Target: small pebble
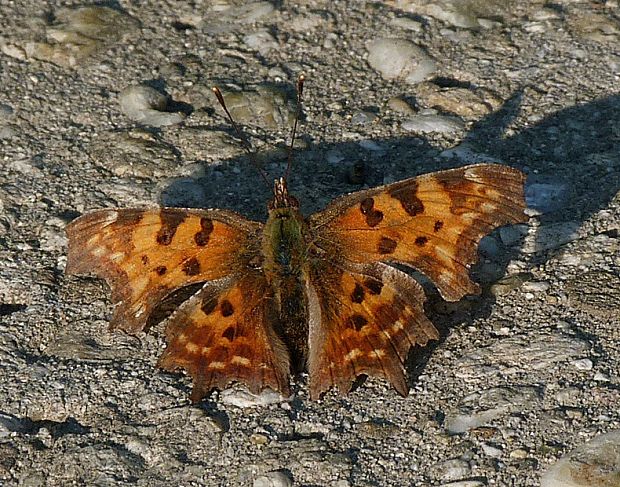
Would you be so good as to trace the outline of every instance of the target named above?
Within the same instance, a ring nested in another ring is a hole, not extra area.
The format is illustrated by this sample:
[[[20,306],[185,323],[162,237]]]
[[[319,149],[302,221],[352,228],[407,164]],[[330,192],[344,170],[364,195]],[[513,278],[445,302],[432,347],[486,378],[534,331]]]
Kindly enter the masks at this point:
[[[143,124],[155,127],[159,127],[177,124],[185,119],[185,115],[181,113],[167,112],[164,111],[168,105],[169,97],[148,86],[142,85],[133,85],[124,89],[119,95],[119,102],[122,110],[127,116],[133,120]]]
[[[423,133],[452,133],[460,131],[464,129],[465,125],[463,121],[456,117],[437,115],[427,115],[421,114],[410,118],[402,123],[402,128],[407,131]]]
[[[407,101],[400,97],[393,97],[388,100],[387,105],[392,111],[405,115],[412,115],[416,112],[412,107]]]
[[[583,358],[585,359],[581,359],[573,361],[572,364],[576,369],[581,370],[586,370],[584,371],[592,370],[593,366],[593,364],[591,360],[587,358]]]

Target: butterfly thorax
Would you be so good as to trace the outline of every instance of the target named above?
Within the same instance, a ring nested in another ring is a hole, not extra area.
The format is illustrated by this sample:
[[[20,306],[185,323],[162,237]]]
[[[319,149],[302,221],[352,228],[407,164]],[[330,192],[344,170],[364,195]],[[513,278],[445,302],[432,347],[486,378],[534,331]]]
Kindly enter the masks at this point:
[[[263,231],[262,249],[264,258],[263,269],[273,292],[279,314],[279,322],[275,329],[290,347],[291,361],[293,368],[298,371],[304,368],[307,352],[308,333],[306,296],[305,292],[307,253],[307,225],[304,218],[299,211],[297,200],[289,195],[282,180],[277,180],[274,198],[269,207],[269,216]]]

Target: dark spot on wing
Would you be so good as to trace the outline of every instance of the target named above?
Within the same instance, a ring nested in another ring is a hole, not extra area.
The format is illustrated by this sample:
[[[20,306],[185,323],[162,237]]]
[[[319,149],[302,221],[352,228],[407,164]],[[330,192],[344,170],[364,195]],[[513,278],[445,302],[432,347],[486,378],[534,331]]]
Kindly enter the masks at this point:
[[[367,279],[364,283],[364,284],[371,294],[375,295],[379,295],[380,294],[382,290],[383,284],[381,281],[373,279]]]
[[[167,267],[162,265],[155,268],[155,272],[160,276],[164,275],[167,271]]]
[[[149,261],[149,259],[147,255],[142,255],[141,257],[141,261],[143,265],[147,265]]]
[[[378,245],[378,249],[377,249],[380,254],[389,254],[393,253],[397,246],[397,242],[395,240],[385,237],[381,237]]]
[[[230,341],[231,341],[234,339],[235,335],[235,328],[232,326],[231,326],[227,328],[222,335],[222,336]]]
[[[423,246],[428,242],[428,238],[424,236],[420,236],[415,239],[415,244],[419,246]]]
[[[374,199],[369,197],[361,201],[360,205],[360,209],[361,213],[365,216],[366,222],[368,226],[373,227],[377,226],[383,220],[384,214],[379,210],[374,209]]]
[[[113,225],[121,227],[130,227],[139,224],[143,217],[144,211],[126,210],[119,210],[117,217],[113,224]]]
[[[443,226],[444,225],[443,221],[437,220],[434,225],[434,232],[438,232]]]
[[[396,199],[400,202],[402,207],[410,216],[414,216],[424,212],[424,206],[421,200],[417,196],[417,183],[409,183],[408,185],[401,188],[396,188],[390,192],[390,196]]]
[[[207,301],[203,301],[201,306],[201,310],[207,315],[211,314],[213,312],[217,305],[217,299],[210,299]]]
[[[211,219],[205,217],[201,217],[200,223],[201,227],[201,230],[195,234],[194,239],[198,246],[204,246],[208,244],[209,239],[214,227]]]
[[[184,263],[182,268],[184,273],[189,276],[194,276],[200,273],[200,264],[196,257],[193,257],[184,262]]]
[[[360,202],[360,210],[363,215],[366,215],[373,209],[374,205],[374,199],[370,197],[366,198]]]
[[[223,300],[220,306],[221,313],[223,317],[226,317],[231,316],[234,312],[234,308],[232,304],[227,300]]]
[[[168,209],[164,209],[160,211],[161,227],[157,233],[156,238],[157,243],[161,245],[170,245],[178,227],[184,220],[187,215],[181,211]]]
[[[353,302],[358,304],[363,302],[364,298],[364,293],[365,295],[364,288],[358,283],[356,283],[353,291],[351,294],[351,299]]]
[[[366,325],[367,324],[367,320],[363,316],[356,314],[350,317],[347,321],[347,325],[350,327],[354,328],[356,331],[360,331],[362,327]]]

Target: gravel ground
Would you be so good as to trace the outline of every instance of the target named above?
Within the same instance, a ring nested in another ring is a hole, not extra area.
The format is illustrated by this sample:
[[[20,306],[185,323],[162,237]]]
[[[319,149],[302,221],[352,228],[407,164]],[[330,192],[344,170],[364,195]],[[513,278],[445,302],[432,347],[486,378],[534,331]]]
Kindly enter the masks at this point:
[[[620,9],[617,1],[436,0],[255,2],[106,2],[110,8],[77,3],[0,0],[0,484],[31,486],[79,485],[430,486],[535,486],[554,463],[543,485],[620,486],[620,320]],[[403,400],[381,380],[368,379],[344,399],[331,392],[318,402],[308,400],[306,376],[296,378],[290,401],[251,397],[236,388],[191,405],[189,378],[156,370],[155,363],[165,343],[162,323],[137,338],[108,330],[109,290],[100,280],[64,276],[67,222],[91,208],[163,205],[230,208],[256,219],[265,218],[268,195],[213,99],[210,86],[220,85],[236,119],[243,125],[270,174],[279,175],[294,111],[294,82],[301,71],[308,77],[300,135],[290,187],[309,213],[340,194],[430,171],[481,161],[497,161],[526,171],[530,225],[503,229],[484,239],[475,273],[485,292],[457,303],[444,303],[430,289],[428,311],[443,339],[411,357],[408,369],[412,393]],[[576,470],[560,472],[558,460],[595,438]]]

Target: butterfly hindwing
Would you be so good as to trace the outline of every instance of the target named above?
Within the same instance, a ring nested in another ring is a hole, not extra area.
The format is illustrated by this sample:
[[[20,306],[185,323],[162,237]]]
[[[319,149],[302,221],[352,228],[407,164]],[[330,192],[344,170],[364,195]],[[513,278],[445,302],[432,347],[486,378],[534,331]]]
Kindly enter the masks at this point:
[[[234,213],[221,210],[202,210],[164,208],[160,209],[114,209],[89,212],[68,225],[68,252],[66,273],[71,274],[94,274],[105,279],[112,289],[112,300],[115,305],[111,326],[134,334],[143,329],[149,315],[162,299],[176,289],[194,283],[222,278],[242,268],[257,250],[251,250],[262,225],[242,218]]]
[[[478,286],[469,279],[468,267],[477,260],[477,245],[481,238],[499,226],[526,221],[523,191],[524,175],[520,171],[504,166],[489,164],[483,164],[432,173],[380,187],[347,195],[335,201],[325,210],[311,217],[310,224],[315,230],[314,241],[330,254],[335,254],[355,263],[366,263],[379,261],[401,263],[423,272],[434,282],[445,299],[454,301],[478,291]]]
[[[159,362],[160,367],[171,371],[177,368],[184,368],[194,379],[192,399],[199,400],[214,388],[225,389],[231,382],[240,382],[246,385],[251,392],[257,393],[268,387],[285,395],[289,394],[289,355],[285,345],[275,333],[273,326],[277,319],[272,290],[268,285],[262,272],[250,270],[244,274],[206,283],[203,288],[181,306],[168,320],[166,331],[168,345]]]
[[[401,395],[406,396],[409,389],[405,377],[404,364],[410,348],[415,345],[425,346],[430,339],[439,339],[439,333],[423,313],[424,291],[412,277],[386,264],[349,265],[347,269],[327,262],[315,261],[312,266],[313,272],[311,282],[320,282],[320,286],[309,285],[309,312],[310,332],[308,365],[310,380],[310,393],[312,398],[317,398],[332,386],[337,386],[342,394],[346,394],[357,376],[363,374],[387,378]]]

